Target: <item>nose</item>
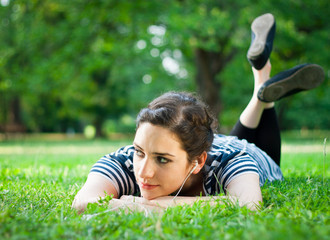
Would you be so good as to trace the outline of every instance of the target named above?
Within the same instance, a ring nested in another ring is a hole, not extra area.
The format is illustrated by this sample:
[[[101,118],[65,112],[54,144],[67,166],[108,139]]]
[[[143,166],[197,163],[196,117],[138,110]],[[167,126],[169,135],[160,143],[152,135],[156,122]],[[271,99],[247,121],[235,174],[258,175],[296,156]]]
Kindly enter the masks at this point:
[[[144,179],[150,179],[154,176],[155,172],[155,166],[153,164],[151,159],[148,159],[147,157],[143,159],[138,166],[138,174],[139,178]]]

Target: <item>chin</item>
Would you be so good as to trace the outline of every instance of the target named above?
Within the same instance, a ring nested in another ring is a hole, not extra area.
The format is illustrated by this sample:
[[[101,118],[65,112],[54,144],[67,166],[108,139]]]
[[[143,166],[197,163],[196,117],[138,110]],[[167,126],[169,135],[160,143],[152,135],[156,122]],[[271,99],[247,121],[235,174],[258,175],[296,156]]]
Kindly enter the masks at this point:
[[[166,196],[168,195],[158,195],[145,193],[141,192],[141,196],[146,199],[148,200],[152,200],[160,197]]]
[[[158,197],[159,196],[155,196],[150,194],[145,194],[141,193],[142,197],[148,200],[152,200]]]

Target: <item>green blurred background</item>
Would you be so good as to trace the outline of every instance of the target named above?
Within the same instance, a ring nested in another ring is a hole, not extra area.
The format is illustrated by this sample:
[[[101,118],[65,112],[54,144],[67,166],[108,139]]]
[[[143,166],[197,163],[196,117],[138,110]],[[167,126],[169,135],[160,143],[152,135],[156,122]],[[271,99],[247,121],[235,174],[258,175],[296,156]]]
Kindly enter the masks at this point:
[[[221,131],[225,133],[233,126],[252,94],[253,78],[250,66],[246,59],[246,53],[250,43],[250,25],[254,18],[266,12],[272,12],[276,19],[277,29],[271,61],[272,65],[272,75],[301,63],[317,63],[324,68],[326,77],[324,83],[319,88],[279,101],[277,105],[281,129],[286,130],[326,130],[330,130],[329,48],[330,14],[327,0],[310,1],[294,0],[261,1],[239,0],[224,1],[206,0],[129,1],[109,0],[28,0],[0,0],[0,130],[3,135],[16,132],[31,133],[61,133],[74,134],[86,132],[92,136],[107,136],[114,133],[133,133],[135,129],[135,117],[139,110],[155,97],[169,90],[198,92],[211,107],[219,118]]]

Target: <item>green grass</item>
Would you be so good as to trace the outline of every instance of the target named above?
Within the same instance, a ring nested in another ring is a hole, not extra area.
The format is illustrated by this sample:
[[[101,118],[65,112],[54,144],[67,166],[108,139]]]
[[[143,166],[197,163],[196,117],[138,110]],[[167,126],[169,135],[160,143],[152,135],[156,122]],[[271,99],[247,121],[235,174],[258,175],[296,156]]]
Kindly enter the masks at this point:
[[[67,141],[63,142],[21,141],[0,142],[0,239],[172,239],[330,239],[329,208],[329,165],[322,151],[309,153],[303,151],[308,144],[303,144],[302,148],[297,148],[297,142],[293,142],[297,152],[284,152],[282,156],[282,169],[285,177],[285,181],[263,186],[264,205],[260,211],[253,212],[246,209],[228,205],[208,206],[201,206],[198,202],[192,207],[177,207],[169,209],[162,215],[155,214],[147,217],[142,213],[110,212],[98,215],[87,221],[70,207],[75,195],[85,181],[92,164],[101,156],[116,149],[129,141]],[[103,212],[107,209],[106,204],[100,205],[94,204],[89,206],[86,213],[90,214]],[[323,142],[317,142],[322,146]],[[289,145],[290,141],[284,144]]]

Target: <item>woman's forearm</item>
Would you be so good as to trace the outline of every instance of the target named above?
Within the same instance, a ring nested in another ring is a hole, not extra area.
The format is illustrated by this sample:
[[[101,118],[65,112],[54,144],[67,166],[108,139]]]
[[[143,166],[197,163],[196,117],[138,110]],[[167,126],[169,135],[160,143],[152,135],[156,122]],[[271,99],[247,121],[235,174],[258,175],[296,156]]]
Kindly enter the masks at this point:
[[[256,204],[246,203],[239,201],[238,197],[230,196],[203,196],[193,197],[179,196],[175,198],[172,196],[167,196],[156,198],[157,199],[148,200],[142,197],[137,197],[130,195],[124,195],[119,199],[113,198],[109,203],[111,210],[116,211],[122,209],[134,212],[161,212],[165,210],[169,207],[172,207],[185,205],[192,206],[196,202],[200,201],[206,204],[215,205],[219,203],[223,203],[238,204],[241,206],[246,206],[251,209],[256,209]],[[74,203],[76,209],[82,211],[86,204],[87,206],[87,202],[97,202],[101,198],[89,199],[89,201],[79,202]],[[81,208],[82,204],[84,207]]]
[[[222,202],[229,202],[234,204],[239,200],[235,197],[227,196],[206,196],[190,197],[180,196],[175,198],[171,196],[164,196],[166,197],[162,197],[149,201],[155,204],[157,204],[162,207],[166,207],[182,205],[192,205],[196,202],[199,201],[213,205],[218,203],[219,201]]]
[[[234,204],[238,202],[238,200],[236,197],[222,196],[204,196],[200,197],[200,196],[196,197],[180,196],[175,198],[172,196],[165,196],[150,200],[141,197],[127,196],[123,196],[119,199],[124,202],[128,203],[132,202],[144,205],[145,206],[152,206],[164,209],[171,207],[182,205],[193,205],[195,202],[200,201],[211,204],[212,205],[216,204],[220,201],[221,202],[229,202]]]

